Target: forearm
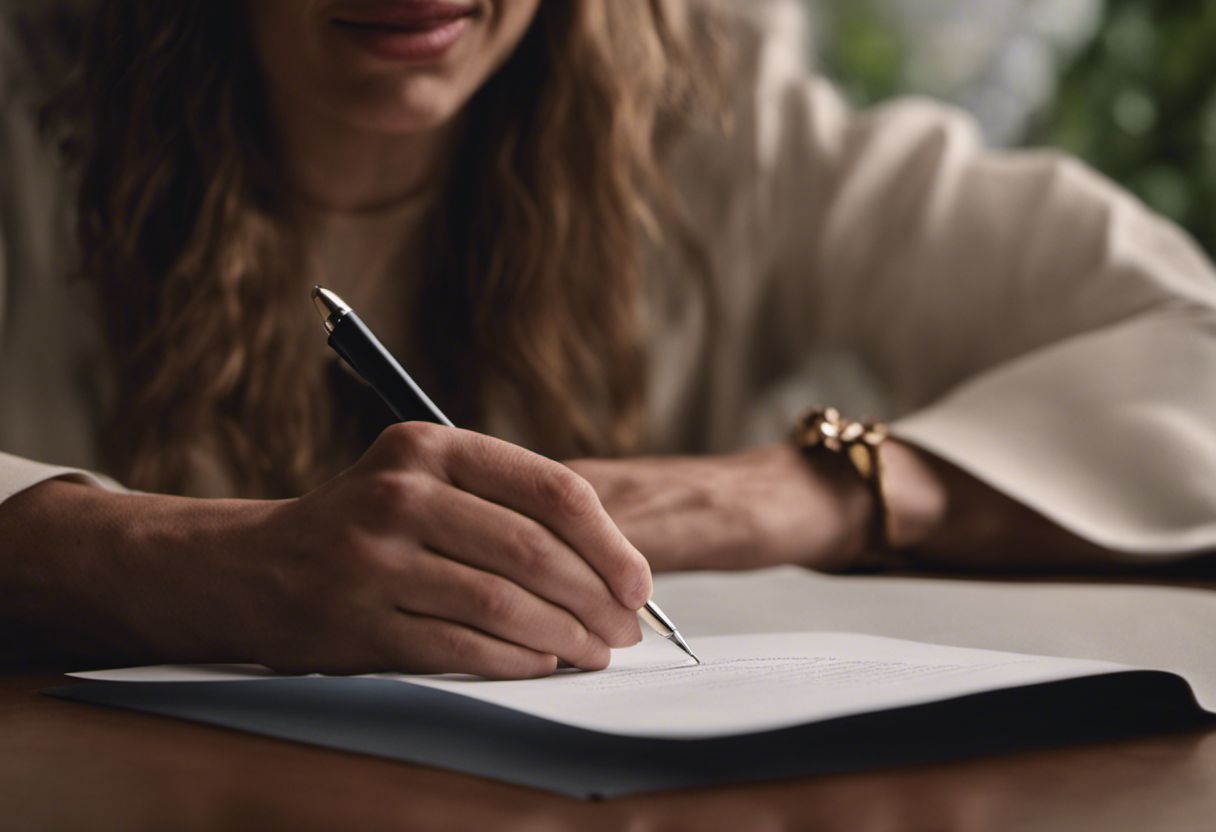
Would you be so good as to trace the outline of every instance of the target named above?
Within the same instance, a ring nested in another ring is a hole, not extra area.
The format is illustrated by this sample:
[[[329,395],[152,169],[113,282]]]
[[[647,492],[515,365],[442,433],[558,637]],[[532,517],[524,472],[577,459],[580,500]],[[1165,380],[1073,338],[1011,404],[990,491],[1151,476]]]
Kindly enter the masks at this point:
[[[593,484],[618,526],[646,556],[655,571],[699,569],[751,569],[791,563],[826,571],[877,568],[948,570],[1029,570],[1064,569],[1107,571],[1128,568],[1126,559],[1083,540],[971,476],[912,445],[890,438],[882,446],[885,488],[890,511],[893,552],[882,552],[875,539],[873,494],[842,454],[816,452],[805,454],[786,441],[727,456],[578,460],[568,463]]]
[[[1086,541],[956,467],[912,445],[891,438],[884,444],[885,486],[891,517],[892,544],[909,567],[972,570],[1084,569],[1088,571],[1126,568],[1126,562],[1116,553]]]
[[[203,511],[221,511],[225,503],[149,495],[116,494],[78,483],[53,479],[26,490],[0,505],[0,597],[0,658],[8,662],[50,657],[118,661],[157,661],[171,655],[180,660],[234,658],[223,642],[223,628],[183,607],[183,597],[198,597],[198,588],[206,585],[204,550],[212,545],[207,522],[199,523]]]
[[[636,611],[653,593],[649,568],[599,505],[589,485],[553,461],[482,434],[422,423],[391,426],[346,472],[301,497],[282,500],[205,500],[153,494],[118,494],[65,481],[44,481],[0,505],[0,652],[3,659],[71,660],[83,663],[256,662],[287,673],[466,673],[495,678],[524,678],[552,673],[560,661],[587,670],[606,667],[613,647],[631,646],[642,638]]]

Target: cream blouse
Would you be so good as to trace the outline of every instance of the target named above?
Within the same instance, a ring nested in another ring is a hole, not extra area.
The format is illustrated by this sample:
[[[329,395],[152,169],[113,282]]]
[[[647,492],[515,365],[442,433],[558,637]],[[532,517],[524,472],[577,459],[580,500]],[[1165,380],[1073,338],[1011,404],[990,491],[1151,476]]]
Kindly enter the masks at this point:
[[[902,100],[862,113],[852,112],[828,84],[807,72],[799,43],[785,34],[789,22],[778,13],[760,24],[741,24],[741,93],[731,133],[691,132],[676,150],[671,167],[710,265],[708,288],[682,275],[683,266],[661,249],[653,252],[645,313],[650,342],[649,452],[716,453],[782,437],[797,410],[820,402],[893,421],[893,433],[954,463],[1072,531],[1131,558],[1163,558],[1216,549],[1216,271],[1182,231],[1082,164],[1052,151],[1000,153],[984,150],[967,116],[927,100]],[[107,382],[104,336],[89,285],[67,279],[71,271],[70,192],[31,114],[36,89],[11,30],[0,25],[0,448],[0,501],[50,477],[69,475],[114,489],[99,465]]]

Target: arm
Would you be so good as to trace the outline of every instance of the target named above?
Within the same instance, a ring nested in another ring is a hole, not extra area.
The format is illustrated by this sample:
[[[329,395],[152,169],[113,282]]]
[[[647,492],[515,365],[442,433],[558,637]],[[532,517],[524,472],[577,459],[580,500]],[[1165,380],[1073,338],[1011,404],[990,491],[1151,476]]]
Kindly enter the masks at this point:
[[[799,58],[775,37],[760,46],[753,86],[737,118],[735,189],[756,194],[753,204],[731,201],[731,212],[747,212],[749,233],[738,247],[763,264],[761,298],[753,304],[765,317],[745,347],[796,381],[807,357],[847,356],[866,397],[818,399],[812,377],[797,408],[830,403],[852,416],[878,416],[890,422],[888,487],[899,545],[914,564],[956,568],[1123,568],[1158,565],[1216,548],[1216,373],[1216,270],[1182,232],[1076,161],[1052,152],[986,152],[965,116],[929,102],[898,102],[861,114],[851,112],[828,85],[807,76]],[[837,569],[858,562],[865,499],[843,496],[855,483],[818,461],[798,470],[784,446],[717,458],[574,463],[600,490],[612,514],[657,568],[734,568],[787,562]]]
[[[587,484],[558,464],[481,434],[412,423],[388,428],[354,467],[304,497],[284,501],[210,500],[115,492],[58,479],[41,482],[0,505],[0,656],[19,659],[58,657],[99,662],[256,661],[288,672],[466,672],[499,679],[551,674],[560,660],[587,670],[607,666],[610,646],[627,646],[641,639],[635,612],[650,596],[650,574],[644,561],[614,527]]]
[[[934,569],[963,570],[1058,570],[1109,571],[1136,565],[1151,566],[1086,540],[940,458],[893,438],[883,447],[887,494],[891,509],[893,542],[906,566]]]
[[[995,492],[1100,551],[1161,561],[1216,547],[1216,492],[1206,485],[1216,460],[1216,376],[1216,271],[1182,232],[1082,165],[1052,152],[992,153],[981,148],[967,120],[932,104],[898,104],[860,117],[848,113],[818,85],[807,85],[805,107],[815,107],[824,135],[835,131],[836,144],[820,145],[801,164],[819,169],[827,206],[811,243],[777,232],[787,250],[781,264],[810,263],[811,274],[784,273],[779,284],[809,317],[807,349],[839,349],[857,355],[885,396],[894,435],[917,448],[955,483],[954,505],[970,505],[977,493]],[[984,546],[1008,545],[994,529]],[[955,509],[950,526],[968,521]]]
[[[307,496],[279,502],[189,499],[165,495],[120,493],[92,475],[0,453],[0,657],[34,659],[73,657],[80,662],[257,661],[282,669],[348,672],[376,670],[462,671],[497,676],[530,676],[552,671],[559,658],[579,667],[603,667],[609,647],[635,643],[640,636],[634,610],[649,597],[649,575],[645,563],[612,526],[587,486],[556,463],[466,432],[402,426],[388,430],[354,467]],[[0,391],[0,447],[86,466],[98,457],[88,443],[107,396],[81,393],[105,377],[103,336],[86,281],[70,280],[68,200],[55,154],[35,119],[45,77],[24,64],[25,51],[0,14]]]
[[[644,553],[655,571],[759,568],[791,563],[828,571],[891,566],[954,570],[1064,570],[1109,571],[1137,563],[1079,537],[941,459],[896,439],[889,439],[882,448],[896,557],[873,550],[870,538],[873,507],[871,494],[844,460],[826,455],[806,458],[790,444],[778,444],[724,456],[572,461],[569,465],[596,487],[604,504],[624,534]]]

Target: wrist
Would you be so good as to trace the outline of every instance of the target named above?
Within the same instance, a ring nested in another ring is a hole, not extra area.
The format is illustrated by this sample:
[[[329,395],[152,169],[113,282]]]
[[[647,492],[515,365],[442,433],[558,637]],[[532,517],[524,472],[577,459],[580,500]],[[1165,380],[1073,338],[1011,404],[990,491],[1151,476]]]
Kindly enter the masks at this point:
[[[806,411],[793,426],[790,435],[791,444],[806,458],[808,465],[837,472],[832,485],[835,492],[845,498],[851,491],[856,504],[865,507],[841,514],[852,533],[843,538],[834,549],[846,560],[840,568],[886,568],[897,564],[898,559],[894,552],[891,525],[892,519],[886,492],[885,455],[881,452],[888,437],[887,425],[876,421],[860,421],[844,417],[835,407],[819,406]]]
[[[791,443],[781,443],[766,451],[775,457],[772,471],[775,479],[780,477],[786,484],[781,491],[788,496],[788,515],[798,521],[788,525],[771,547],[778,553],[767,559],[772,562],[792,562],[823,571],[843,571],[855,566],[868,550],[874,521],[874,503],[869,489],[843,456],[832,454],[806,454]]]
[[[114,514],[113,543],[116,561],[129,577],[128,590],[116,615],[130,634],[130,642],[152,658],[193,662],[242,661],[250,657],[249,635],[256,629],[257,609],[241,602],[243,588],[254,586],[258,562],[254,554],[267,548],[258,544],[260,530],[277,503],[257,500],[192,498],[166,495],[125,495],[132,501]]]
[[[872,489],[861,479],[846,457],[835,455],[820,455],[806,461],[820,472],[833,497],[834,513],[841,521],[832,550],[834,554],[830,559],[818,558],[814,567],[828,571],[843,571],[867,566],[878,551],[874,530],[878,522],[879,507]]]
[[[868,519],[863,522],[864,534],[854,534],[841,541],[841,552],[850,559],[847,566],[873,569],[898,568],[906,565],[906,550],[913,548],[937,532],[945,520],[947,508],[947,489],[925,454],[890,437],[888,429],[882,422],[858,421],[845,418],[833,407],[817,407],[805,412],[791,431],[792,444],[804,454],[810,464],[845,472],[842,478],[837,474],[836,489],[847,489],[850,481],[864,486]],[[857,512],[844,515],[856,519]]]
[[[948,505],[948,490],[941,477],[925,453],[894,438],[889,438],[883,445],[884,485],[889,515],[888,525],[891,548],[896,551],[915,549],[938,533],[946,521]]]

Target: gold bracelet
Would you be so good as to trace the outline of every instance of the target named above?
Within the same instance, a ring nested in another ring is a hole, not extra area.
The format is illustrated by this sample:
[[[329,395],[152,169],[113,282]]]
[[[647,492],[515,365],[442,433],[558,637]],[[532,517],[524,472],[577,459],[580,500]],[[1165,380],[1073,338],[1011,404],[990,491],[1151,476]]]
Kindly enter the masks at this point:
[[[869,546],[879,555],[893,552],[889,505],[884,486],[884,469],[879,449],[888,435],[887,426],[880,422],[861,422],[845,419],[834,407],[818,407],[809,411],[799,419],[792,432],[792,441],[806,454],[822,449],[832,453],[844,455],[870,491],[873,499],[873,518]]]

